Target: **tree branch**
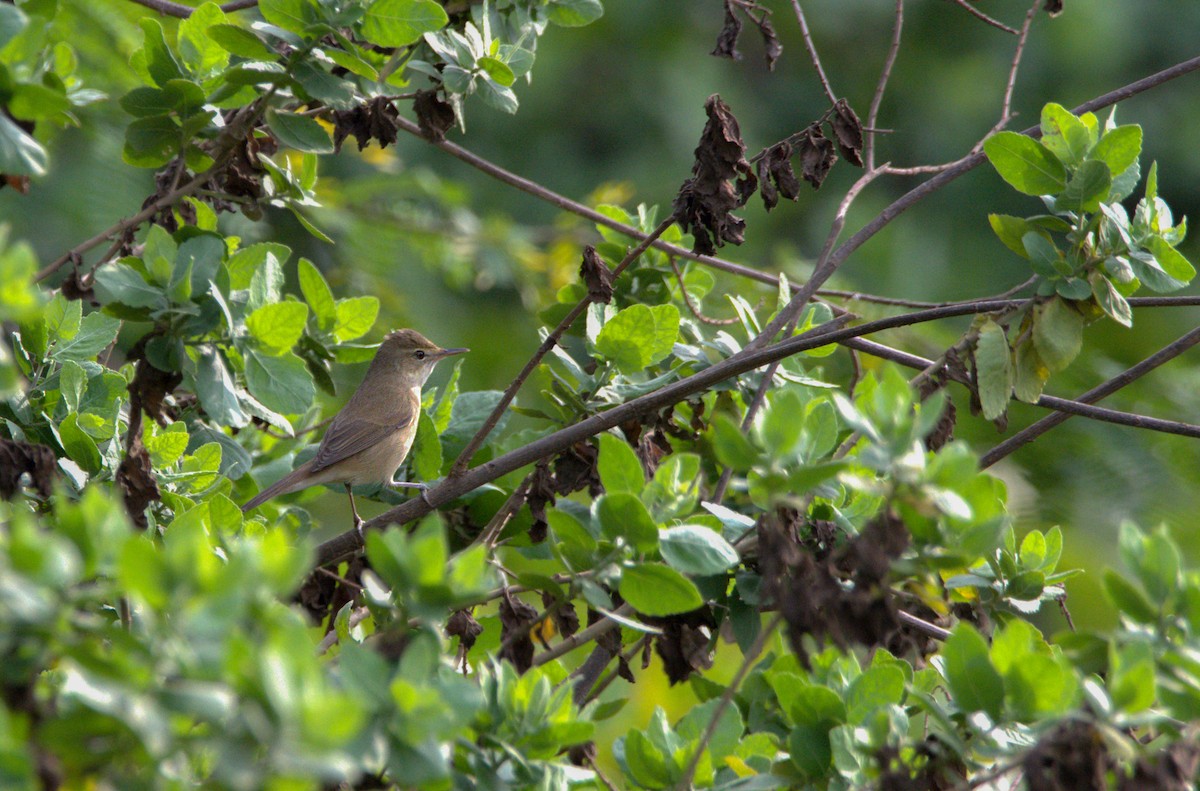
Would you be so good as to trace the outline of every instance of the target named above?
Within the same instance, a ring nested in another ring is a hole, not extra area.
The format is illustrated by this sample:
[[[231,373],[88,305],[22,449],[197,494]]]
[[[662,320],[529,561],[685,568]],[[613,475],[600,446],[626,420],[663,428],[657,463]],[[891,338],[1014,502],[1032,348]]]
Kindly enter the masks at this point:
[[[427,492],[427,498],[414,498],[366,522],[363,530],[378,529],[392,523],[405,523],[421,517],[435,508],[500,477],[602,432],[671,404],[677,403],[720,382],[800,352],[893,328],[947,318],[999,310],[1013,305],[1013,300],[986,300],[975,303],[954,305],[880,319],[849,328],[841,328],[850,316],[843,316],[802,334],[763,348],[743,351],[687,377],[559,430],[466,471],[462,475],[447,479]],[[353,554],[362,548],[362,533],[350,530],[320,545],[317,551],[317,565],[326,565]]]
[[[185,19],[190,17],[195,8],[168,0],[132,0],[130,1],[165,15]],[[258,0],[235,0],[220,6],[222,11],[227,13],[253,7],[258,4]]]
[[[824,71],[817,51],[809,30],[806,19],[799,0],[792,0],[792,5],[801,31],[804,44],[817,73],[822,87],[830,103],[837,104],[837,98]]]

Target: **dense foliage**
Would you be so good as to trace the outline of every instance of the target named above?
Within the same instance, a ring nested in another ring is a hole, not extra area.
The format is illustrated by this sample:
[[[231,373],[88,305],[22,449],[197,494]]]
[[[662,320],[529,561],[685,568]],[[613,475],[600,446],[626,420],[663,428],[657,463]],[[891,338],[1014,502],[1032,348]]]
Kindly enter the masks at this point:
[[[355,493],[389,504],[360,531],[317,490],[276,499],[246,515],[238,505],[310,457],[348,366],[371,359],[389,295],[356,293],[321,253],[350,211],[390,194],[363,171],[338,172],[345,184],[329,189],[320,173],[351,136],[368,158],[410,134],[459,156],[478,103],[516,114],[542,38],[601,19],[600,0],[264,0],[226,4],[125,3],[139,43],[120,78],[88,73],[71,44],[81,11],[67,0],[0,2],[0,166],[8,193],[36,201],[55,128],[86,123],[112,99],[123,113],[122,166],[154,172],[142,209],[42,265],[18,226],[0,238],[0,415],[0,786],[7,788],[956,788],[1019,780],[1030,788],[1189,788],[1200,765],[1200,581],[1165,528],[1120,527],[1121,571],[1102,572],[1118,625],[1046,636],[1035,616],[1067,605],[1062,529],[1016,530],[1005,483],[986,468],[1053,425],[1035,424],[985,454],[956,437],[959,402],[1003,430],[1012,401],[1193,438],[1197,427],[1094,406],[1092,402],[1200,341],[1196,330],[1080,399],[1053,398],[1043,390],[1086,350],[1085,326],[1143,327],[1139,291],[1177,292],[1196,276],[1161,186],[1171,168],[1143,163],[1143,129],[1103,98],[1075,111],[1048,102],[1035,130],[995,131],[838,245],[851,203],[878,178],[920,175],[877,162],[888,59],[874,102],[857,110],[819,73],[826,104],[784,138],[749,155],[734,110],[716,94],[708,101],[691,172],[661,205],[575,204],[533,183],[516,185],[595,224],[554,235],[579,275],[564,284],[530,264],[529,239],[506,238],[480,254],[479,273],[503,269],[519,286],[544,342],[507,391],[467,388],[462,361],[425,393],[416,442],[402,473],[431,485],[426,500],[371,486]],[[863,316],[872,296],[818,291],[864,240],[924,195],[984,162],[1022,197],[1028,217],[980,208],[1000,241],[1024,262],[1026,281],[1002,296]],[[803,283],[715,258],[755,232],[739,215],[754,196],[778,213],[812,187],[839,209]],[[801,11],[728,0],[714,55],[734,58],[748,29],[758,33],[769,69],[782,57],[779,27],[808,24]],[[866,337],[950,315],[974,318],[932,361]],[[661,674],[695,694],[696,706],[607,729]],[[264,241],[253,228],[291,216],[310,237]],[[828,196],[830,173],[862,169],[842,195]],[[452,190],[396,176],[403,195]],[[439,257],[435,222],[413,230]],[[1014,74],[1040,3],[1020,27]],[[475,165],[511,185],[516,177],[478,159]],[[471,279],[444,259],[447,280]]]

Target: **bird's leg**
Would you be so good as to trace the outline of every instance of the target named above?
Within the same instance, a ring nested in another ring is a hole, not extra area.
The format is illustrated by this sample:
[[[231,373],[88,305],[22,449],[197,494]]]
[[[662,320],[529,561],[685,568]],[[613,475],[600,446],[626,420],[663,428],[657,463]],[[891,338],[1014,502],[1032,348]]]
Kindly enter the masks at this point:
[[[430,487],[423,483],[392,480],[388,482],[388,486],[399,488],[414,488],[420,490],[420,496],[424,503],[432,509],[435,507],[428,498],[427,493]]]
[[[352,491],[352,485],[347,481],[344,485],[348,496],[353,516],[355,530],[358,532],[360,539],[366,540],[363,534],[363,521],[357,511]]]

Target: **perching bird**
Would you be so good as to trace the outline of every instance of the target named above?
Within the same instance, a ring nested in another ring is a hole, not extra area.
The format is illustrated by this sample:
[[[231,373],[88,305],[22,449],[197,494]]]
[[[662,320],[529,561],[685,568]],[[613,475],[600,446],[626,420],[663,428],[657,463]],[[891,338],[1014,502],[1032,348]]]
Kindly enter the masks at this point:
[[[421,389],[437,363],[446,357],[469,351],[465,348],[442,349],[412,329],[401,329],[387,335],[378,350],[363,380],[343,409],[333,419],[322,440],[316,456],[248,501],[241,509],[246,512],[279,495],[326,483],[343,483],[347,491],[356,527],[362,524],[355,505],[351,487],[357,484],[381,483],[389,485],[425,488],[421,485],[394,481],[393,477],[411,449],[417,429],[421,400]]]

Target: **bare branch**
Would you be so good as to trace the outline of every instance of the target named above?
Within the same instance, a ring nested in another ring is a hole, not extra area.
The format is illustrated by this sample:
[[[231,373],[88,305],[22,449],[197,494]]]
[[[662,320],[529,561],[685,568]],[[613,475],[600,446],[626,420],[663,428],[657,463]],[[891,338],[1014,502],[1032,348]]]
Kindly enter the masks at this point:
[[[896,8],[894,17],[892,38],[886,58],[870,105],[867,122],[866,156],[864,158],[866,169],[872,172],[875,168],[875,148],[878,114],[881,104],[900,46],[904,12],[903,0],[896,0]]]
[[[811,60],[816,70],[823,89],[831,104],[837,104],[837,98],[824,71],[810,33],[804,13],[799,0],[792,0],[792,5],[797,18],[805,45]]]
[[[1033,19],[1036,14],[1041,0],[1034,0],[1034,3],[1027,13],[1026,17],[1019,34],[1018,42],[1010,68],[1007,79],[999,124],[1001,128],[1006,125],[1011,118],[1011,107],[1015,86],[1015,81]]]
[[[987,15],[964,0],[951,0],[949,1],[961,7],[977,18],[989,25],[1013,35],[1017,35],[1018,31],[1010,27]],[[1042,1],[1038,0],[1039,4]]]
[[[164,15],[185,19],[191,16],[195,8],[168,0],[131,0],[131,2],[141,5]],[[258,0],[235,0],[220,6],[221,10],[226,13],[250,8],[258,5]]]

